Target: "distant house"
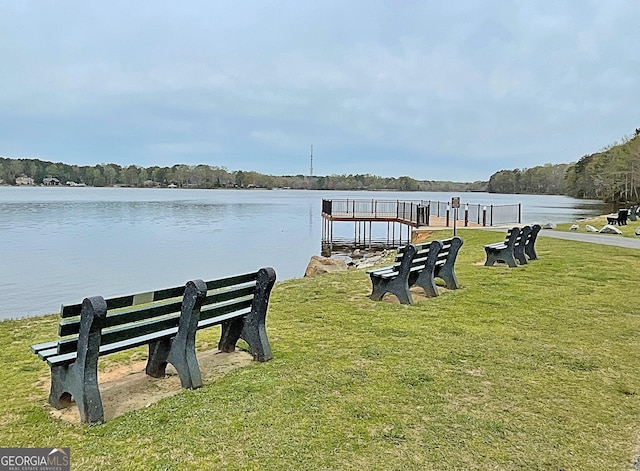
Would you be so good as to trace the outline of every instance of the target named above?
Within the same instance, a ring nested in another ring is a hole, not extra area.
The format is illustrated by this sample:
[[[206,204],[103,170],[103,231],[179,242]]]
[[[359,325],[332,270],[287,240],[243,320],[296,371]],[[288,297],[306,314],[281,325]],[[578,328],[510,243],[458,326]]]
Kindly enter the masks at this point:
[[[60,185],[60,182],[58,178],[52,177],[47,177],[43,179],[43,185],[48,186],[55,186]]]
[[[32,177],[28,177],[24,175],[23,175],[16,177],[16,185],[27,186],[32,186],[36,183],[34,183],[34,179]]]

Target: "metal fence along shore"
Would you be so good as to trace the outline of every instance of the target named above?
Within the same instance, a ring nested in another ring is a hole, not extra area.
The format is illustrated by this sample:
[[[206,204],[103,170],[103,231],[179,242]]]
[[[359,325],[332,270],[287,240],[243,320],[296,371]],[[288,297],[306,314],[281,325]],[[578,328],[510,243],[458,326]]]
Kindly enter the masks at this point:
[[[408,201],[365,199],[322,199],[322,216],[323,220],[322,237],[323,251],[331,253],[334,245],[343,245],[347,243],[355,247],[394,246],[403,243],[403,232],[407,232],[404,241],[411,241],[411,228],[430,227],[428,226],[449,227],[458,222],[463,226],[490,226],[522,222],[522,207],[520,203],[516,204],[497,205],[465,204],[457,208],[452,207],[452,203],[428,200],[412,200]],[[354,222],[354,236],[352,241],[335,236],[334,222]],[[386,237],[373,234],[373,222],[387,224]]]

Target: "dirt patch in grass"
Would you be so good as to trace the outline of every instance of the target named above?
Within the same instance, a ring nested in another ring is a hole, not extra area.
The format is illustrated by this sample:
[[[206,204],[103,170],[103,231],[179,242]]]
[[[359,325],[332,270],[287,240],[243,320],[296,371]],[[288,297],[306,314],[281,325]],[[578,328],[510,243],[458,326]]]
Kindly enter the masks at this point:
[[[146,360],[141,360],[133,363],[112,368],[108,371],[99,373],[99,384],[105,416],[105,422],[129,412],[147,407],[163,399],[174,395],[183,391],[176,371],[171,365],[167,366],[165,378],[154,378],[145,374]],[[224,353],[217,350],[211,350],[204,352],[198,353],[198,360],[204,383],[211,382],[238,368],[249,364],[254,360],[248,352],[237,350],[231,353]],[[65,409],[57,410],[46,404],[52,416],[73,424],[80,424],[79,412],[75,404]],[[43,388],[48,392],[50,385],[50,378],[42,379]]]
[[[414,304],[420,302],[427,301],[431,299],[431,297],[427,296],[422,288],[418,286],[412,286],[410,289],[412,299]],[[393,304],[400,304],[398,299],[394,294],[386,293],[381,301]],[[437,290],[440,296],[448,291],[448,290],[440,286],[436,286]]]

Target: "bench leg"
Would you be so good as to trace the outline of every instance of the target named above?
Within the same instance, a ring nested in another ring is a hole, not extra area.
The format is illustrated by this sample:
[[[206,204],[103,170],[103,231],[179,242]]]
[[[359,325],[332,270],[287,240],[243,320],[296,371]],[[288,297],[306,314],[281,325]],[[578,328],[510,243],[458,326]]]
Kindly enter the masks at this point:
[[[391,279],[382,279],[378,277],[371,276],[372,284],[372,292],[369,296],[370,299],[374,301],[381,301],[385,294],[389,293],[395,295],[401,304],[413,304],[412,296],[410,292],[409,285],[411,283],[402,280],[398,277]]]
[[[146,371],[152,375],[160,374],[164,375],[166,363],[170,363],[175,367],[181,382],[182,387],[186,389],[195,389],[201,387],[203,383],[196,355],[195,340],[197,328],[200,317],[200,309],[207,292],[206,282],[199,280],[193,280],[186,284],[181,310],[177,335],[172,339],[168,339],[150,344],[150,353]]]
[[[175,338],[169,338],[149,343],[149,351],[147,364],[145,370],[146,374],[155,378],[164,378],[166,375],[166,367],[169,362],[175,367],[181,382],[181,386],[186,389],[197,389],[203,384],[195,351],[195,345],[192,349],[183,342],[175,342]],[[179,348],[181,343],[183,348]]]
[[[58,410],[70,406],[73,400],[77,405],[80,415],[81,423],[104,423],[104,411],[98,385],[97,372],[97,354],[95,360],[95,368],[91,368],[91,365],[80,365],[76,363],[69,365],[51,367],[51,386],[49,398],[49,404]]]
[[[161,378],[165,377],[166,373],[167,360],[173,339],[161,339],[161,340],[149,343],[148,347],[149,349],[147,365],[146,364],[145,373],[150,376],[156,378]]]
[[[435,281],[434,277],[434,273],[433,269],[424,268],[416,279],[415,284],[423,289],[427,297],[436,297],[439,295]]]
[[[499,261],[498,260],[495,255],[495,252],[490,250],[487,248],[485,248],[486,256],[485,266],[492,266],[495,262]]]
[[[528,256],[530,260],[537,260],[537,254],[533,245],[530,244],[525,247],[525,252],[527,256]]]
[[[219,344],[219,349],[224,352],[231,352],[235,350],[237,341],[241,338],[249,345],[251,353],[255,360],[262,362],[268,361],[273,357],[266,331],[266,318],[270,294],[276,279],[274,268],[261,268],[258,272],[251,312],[243,318],[230,320],[222,323],[222,332]]]
[[[501,250],[499,251],[489,250],[485,248],[487,259],[484,265],[487,266],[492,266],[495,262],[500,261],[504,262],[510,267],[517,267],[517,263],[513,253],[511,252]]]
[[[445,264],[437,270],[434,276],[442,279],[445,283],[446,288],[452,290],[459,289],[459,284],[456,276],[453,267]]]
[[[49,403],[55,408],[59,409],[68,406],[73,398],[79,408],[81,423],[104,423],[104,412],[98,385],[98,377],[97,368],[101,338],[101,331],[107,311],[106,303],[102,297],[92,297],[83,299],[80,323],[80,327],[76,361],[68,365],[51,366],[51,386],[49,398]]]
[[[182,387],[186,389],[196,389],[202,386],[203,383],[195,349],[195,338],[193,342],[172,342],[172,348],[168,357],[168,362],[172,364],[176,369],[180,378]]]
[[[260,316],[252,316],[250,314],[242,318],[237,318],[226,321],[221,324],[222,331],[218,347],[220,351],[228,353],[235,352],[237,341],[241,338],[246,341],[250,348],[251,353],[255,360],[263,362],[270,360],[272,356],[270,345],[266,333],[266,327],[263,318],[261,321]]]
[[[375,301],[381,301],[386,293],[390,293],[396,296],[400,303],[409,305],[414,303],[411,294],[408,281],[402,279],[398,276],[391,279],[382,279],[377,277],[371,276],[373,286],[371,295],[368,297]]]
[[[370,276],[372,284],[372,292],[369,296],[370,299],[374,301],[381,301],[385,294],[388,292],[386,288],[387,283],[386,280],[382,279],[371,274]]]
[[[521,249],[523,250],[520,250],[514,251],[514,256],[521,265],[523,265],[528,263],[527,259],[525,255],[524,248]]]

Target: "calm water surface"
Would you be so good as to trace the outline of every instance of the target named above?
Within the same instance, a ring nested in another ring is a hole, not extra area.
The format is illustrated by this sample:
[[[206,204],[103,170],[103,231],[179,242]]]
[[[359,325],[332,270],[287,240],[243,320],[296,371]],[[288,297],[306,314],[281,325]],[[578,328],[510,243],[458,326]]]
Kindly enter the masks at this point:
[[[274,266],[279,280],[301,277],[311,256],[320,253],[322,220],[320,215],[322,198],[337,199],[419,200],[450,201],[451,196],[460,196],[462,203],[489,205],[522,203],[523,222],[561,222],[601,214],[603,210],[599,202],[557,196],[503,195],[479,193],[455,193],[335,192],[280,190],[190,190],[164,189],[0,187],[0,320],[58,312],[61,304],[80,303],[84,297],[99,295],[109,297],[180,285],[191,279],[201,278],[205,280],[252,271],[263,266]],[[335,223],[335,236],[353,234],[353,225]]]

